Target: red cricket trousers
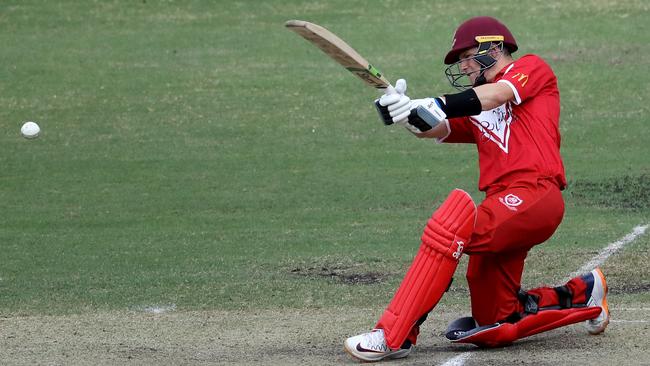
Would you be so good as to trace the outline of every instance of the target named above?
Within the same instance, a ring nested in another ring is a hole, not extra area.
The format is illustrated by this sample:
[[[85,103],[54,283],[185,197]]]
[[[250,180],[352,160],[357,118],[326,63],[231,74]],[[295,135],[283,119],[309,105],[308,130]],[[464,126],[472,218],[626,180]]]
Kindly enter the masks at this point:
[[[514,314],[524,312],[524,307],[518,298],[525,258],[532,247],[549,239],[562,221],[564,210],[564,202],[560,190],[553,180],[547,179],[530,179],[517,181],[488,191],[485,199],[477,208],[477,216],[474,231],[464,251],[469,257],[467,276],[471,298],[472,314],[479,326],[487,325],[506,320]],[[561,304],[558,294],[553,287],[540,287],[526,292],[537,297],[539,307],[555,306]],[[582,277],[577,277],[564,284],[571,294],[573,304],[583,304],[588,300],[586,296],[588,285]],[[426,313],[416,324],[406,338],[409,343],[415,345],[419,332],[419,326],[426,318]]]
[[[468,282],[471,298],[472,315],[479,325],[493,324],[498,321],[502,321],[514,313],[523,311],[517,295],[520,288],[524,262],[528,252],[532,247],[549,239],[561,222],[564,212],[564,203],[559,187],[551,179],[536,179],[538,180],[520,181],[488,191],[486,198],[478,207],[475,229],[470,242],[465,249],[465,253],[469,255],[469,262],[466,277]],[[540,290],[549,296],[556,296],[551,287],[548,291]],[[543,302],[553,302],[552,298]]]

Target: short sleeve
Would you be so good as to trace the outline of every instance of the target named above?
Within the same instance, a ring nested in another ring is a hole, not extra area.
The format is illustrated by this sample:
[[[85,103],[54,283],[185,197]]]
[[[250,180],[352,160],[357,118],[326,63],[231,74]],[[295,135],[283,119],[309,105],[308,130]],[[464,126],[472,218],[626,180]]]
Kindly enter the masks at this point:
[[[513,91],[515,95],[515,104],[519,105],[526,100],[539,94],[551,84],[555,85],[557,81],[555,76],[549,65],[544,62],[540,57],[533,55],[526,55],[513,63],[508,67],[503,75],[497,82],[506,83]]]

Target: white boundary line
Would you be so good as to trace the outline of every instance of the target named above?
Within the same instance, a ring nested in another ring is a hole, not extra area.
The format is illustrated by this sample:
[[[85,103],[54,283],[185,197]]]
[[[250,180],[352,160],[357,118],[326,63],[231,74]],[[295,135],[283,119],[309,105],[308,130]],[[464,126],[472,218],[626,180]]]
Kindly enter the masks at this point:
[[[610,322],[617,323],[650,323],[650,321],[646,320],[610,320]]]
[[[174,304],[169,305],[146,306],[141,310],[147,313],[158,314],[162,314],[168,312],[175,311],[176,309],[176,305]]]
[[[603,264],[605,260],[628,244],[634,241],[638,237],[644,234],[649,225],[639,225],[634,228],[632,232],[628,234],[619,240],[611,243],[606,247],[596,256],[577,271],[568,276],[563,282],[563,283],[575,277],[586,273]]]
[[[446,361],[442,366],[463,366],[466,360],[470,358],[473,354],[472,352],[464,352]]]
[[[640,225],[633,228],[632,232],[620,239],[607,245],[602,251],[578,270],[561,282],[564,283],[573,278],[579,275],[586,273],[603,264],[605,260],[628,244],[632,242],[637,238],[645,233],[645,232],[649,225]],[[448,360],[440,366],[463,366],[468,359],[474,354],[468,351],[469,352],[464,352]],[[643,323],[648,322],[643,320],[638,321],[630,320],[611,320],[614,322],[639,323]],[[643,311],[650,309],[648,308],[637,308]]]

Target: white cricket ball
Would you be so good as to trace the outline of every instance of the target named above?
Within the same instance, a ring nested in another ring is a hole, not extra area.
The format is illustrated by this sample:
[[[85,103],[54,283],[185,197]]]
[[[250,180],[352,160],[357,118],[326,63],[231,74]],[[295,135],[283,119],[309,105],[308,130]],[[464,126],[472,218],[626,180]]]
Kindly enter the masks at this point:
[[[40,128],[37,123],[30,121],[27,122],[22,125],[21,129],[21,133],[25,138],[29,139],[33,139],[38,137],[40,133]]]

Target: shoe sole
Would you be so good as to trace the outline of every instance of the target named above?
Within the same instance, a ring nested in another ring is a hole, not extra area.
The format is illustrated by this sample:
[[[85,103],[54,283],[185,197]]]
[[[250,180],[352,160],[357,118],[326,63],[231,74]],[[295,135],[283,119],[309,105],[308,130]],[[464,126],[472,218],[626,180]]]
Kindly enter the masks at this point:
[[[351,350],[344,343],[344,351],[348,354],[353,358],[364,363],[378,362],[387,359],[398,359],[407,357],[411,353],[409,348],[408,352],[400,353],[399,351],[391,354],[375,358],[364,358],[356,354]]]
[[[604,294],[601,306],[606,315],[606,319],[597,327],[599,328],[592,329],[588,329],[588,332],[593,335],[597,335],[604,332],[609,323],[610,319],[610,314],[607,299],[608,288],[606,280],[601,270],[597,269],[596,271],[603,285]]]

